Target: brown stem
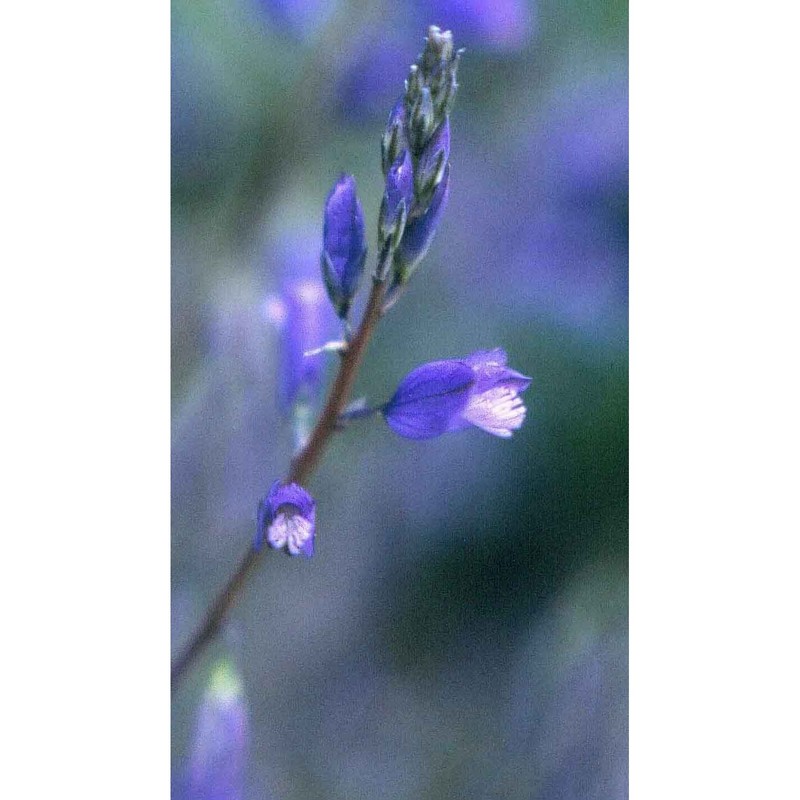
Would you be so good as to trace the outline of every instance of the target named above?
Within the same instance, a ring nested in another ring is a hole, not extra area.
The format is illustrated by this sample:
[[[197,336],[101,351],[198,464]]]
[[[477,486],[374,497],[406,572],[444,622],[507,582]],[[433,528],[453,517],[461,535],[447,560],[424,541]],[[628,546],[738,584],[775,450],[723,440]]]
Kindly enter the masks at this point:
[[[315,469],[332,434],[336,429],[338,418],[348,402],[366,349],[381,315],[385,286],[383,282],[374,280],[366,308],[358,330],[341,358],[340,367],[323,410],[305,447],[293,460],[285,482],[305,483]],[[216,636],[230,609],[234,604],[249,575],[257,564],[262,551],[251,546],[232,575],[209,608],[202,623],[185,647],[172,663],[171,676],[173,690],[181,677],[210,641]]]

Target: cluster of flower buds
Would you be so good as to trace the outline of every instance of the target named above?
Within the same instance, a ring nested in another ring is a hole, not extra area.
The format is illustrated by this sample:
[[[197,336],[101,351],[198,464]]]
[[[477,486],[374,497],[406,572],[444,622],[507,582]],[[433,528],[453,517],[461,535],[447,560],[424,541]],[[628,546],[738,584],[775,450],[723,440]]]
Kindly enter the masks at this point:
[[[454,49],[451,32],[430,26],[423,52],[411,67],[404,96],[398,100],[391,112],[381,143],[382,166],[387,181],[382,208],[380,232],[384,247],[391,236],[392,254],[392,283],[388,290],[389,302],[394,293],[406,283],[425,255],[432,241],[449,197],[450,173],[450,132],[449,117],[458,87],[457,71],[462,51]],[[405,206],[405,214],[392,214],[391,198],[402,196]],[[409,183],[407,175],[410,170],[414,178]],[[402,176],[402,187],[398,177],[398,171]]]
[[[381,143],[381,155],[385,184],[378,222],[378,256],[375,279],[384,282],[392,270],[392,279],[387,291],[387,307],[392,304],[399,289],[403,287],[426,254],[448,201],[450,181],[450,114],[458,87],[457,71],[462,51],[454,49],[452,33],[430,26],[424,50],[410,69],[405,92],[392,109]],[[366,253],[363,212],[357,195],[355,179],[350,175],[342,175],[330,191],[325,206],[321,268],[329,297],[340,318],[346,321],[363,272]]]

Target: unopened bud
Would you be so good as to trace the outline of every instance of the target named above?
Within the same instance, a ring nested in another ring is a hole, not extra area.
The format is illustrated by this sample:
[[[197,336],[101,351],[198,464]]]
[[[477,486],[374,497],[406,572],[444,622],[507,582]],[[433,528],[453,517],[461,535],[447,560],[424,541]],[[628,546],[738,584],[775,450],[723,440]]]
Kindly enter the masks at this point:
[[[396,247],[402,237],[408,212],[414,199],[414,183],[412,163],[409,152],[405,149],[396,159],[387,174],[385,189],[380,215],[379,230],[381,241],[392,238],[392,248]]]
[[[445,169],[443,177],[433,194],[429,207],[421,216],[407,222],[404,233],[394,257],[394,274],[393,283],[399,285],[406,283],[427,252],[432,242],[449,198],[450,169],[449,164]]]
[[[321,265],[324,282],[331,301],[338,315],[344,320],[347,316],[351,301],[358,287],[366,256],[365,232],[362,208],[357,196],[355,179],[348,175],[342,175],[330,192],[326,201],[324,217],[323,248],[321,255]]]

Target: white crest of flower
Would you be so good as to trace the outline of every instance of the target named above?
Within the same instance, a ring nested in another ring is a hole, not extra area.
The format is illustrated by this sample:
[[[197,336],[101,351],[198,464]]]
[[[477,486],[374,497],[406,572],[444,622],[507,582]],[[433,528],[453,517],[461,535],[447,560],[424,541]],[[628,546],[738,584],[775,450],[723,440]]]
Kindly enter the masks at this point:
[[[290,555],[298,555],[312,534],[312,524],[299,514],[279,513],[269,527],[267,533],[267,538],[270,545],[278,550],[286,546]]]
[[[513,431],[519,429],[525,420],[526,409],[517,389],[506,386],[499,386],[471,396],[462,414],[465,420],[489,433],[502,438],[510,438]]]

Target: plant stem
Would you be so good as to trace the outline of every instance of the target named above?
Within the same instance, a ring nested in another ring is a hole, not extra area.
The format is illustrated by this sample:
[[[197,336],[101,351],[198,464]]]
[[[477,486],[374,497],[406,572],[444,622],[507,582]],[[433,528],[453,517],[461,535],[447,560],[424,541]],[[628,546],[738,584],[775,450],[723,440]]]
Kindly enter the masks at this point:
[[[342,355],[339,369],[325,405],[306,445],[293,460],[285,482],[305,483],[316,468],[332,435],[336,430],[339,416],[348,403],[364,354],[382,313],[385,283],[374,279],[371,292],[359,327],[347,349]],[[249,575],[257,564],[263,551],[251,546],[208,610],[202,623],[172,664],[171,675],[173,691],[177,682],[219,631],[229,611],[235,603]]]

